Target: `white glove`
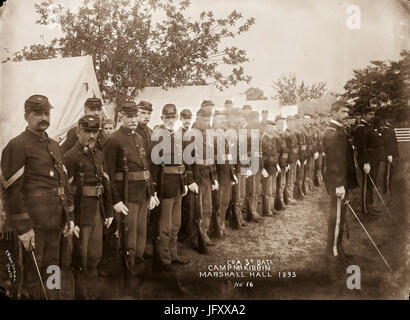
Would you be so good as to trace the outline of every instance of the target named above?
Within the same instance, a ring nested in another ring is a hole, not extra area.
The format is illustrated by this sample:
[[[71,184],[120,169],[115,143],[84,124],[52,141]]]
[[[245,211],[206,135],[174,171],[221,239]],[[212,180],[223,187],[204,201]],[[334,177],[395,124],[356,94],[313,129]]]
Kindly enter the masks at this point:
[[[238,184],[238,179],[236,175],[233,176],[235,182],[234,183],[234,184]]]
[[[262,176],[265,178],[267,178],[268,177],[268,173],[264,167],[261,172]]]
[[[155,200],[156,204],[157,207],[160,203],[160,201],[157,196],[157,192],[155,192],[154,195]]]
[[[70,220],[69,222],[65,224],[63,231],[63,237],[66,237],[72,234],[74,226],[74,221]]]
[[[390,154],[387,158],[390,163],[393,161],[393,158]]]
[[[324,152],[322,154],[325,158],[325,152]]]
[[[114,207],[115,212],[119,213],[123,213],[124,215],[128,215],[128,209],[124,204],[122,201],[119,202],[112,206]]]
[[[21,235],[18,235],[18,237],[22,243],[22,244],[27,251],[29,251],[35,248],[35,234],[33,229],[30,229],[29,231]]]
[[[113,217],[110,217],[105,219],[105,224],[106,228],[109,228],[113,220]]]
[[[290,165],[287,165],[285,169],[285,173],[286,171],[287,173],[290,168]]]
[[[345,196],[345,190],[344,186],[340,186],[336,188],[336,196],[340,198],[341,199],[343,199]]]
[[[148,209],[151,210],[155,208],[156,204],[156,200],[154,196],[151,196],[148,204]]]
[[[301,165],[301,161],[300,163],[299,159],[297,159],[296,164],[296,165],[300,167]]]
[[[281,172],[281,169],[278,163],[277,165],[276,163],[277,173]]]
[[[80,230],[79,226],[75,226],[73,229],[73,233],[79,240],[80,234]]]
[[[184,191],[182,195],[183,196],[185,196],[187,194],[188,190],[188,186],[185,185],[184,187]]]
[[[315,160],[318,159],[319,155],[319,153],[317,152],[315,152],[314,157]]]
[[[199,193],[199,188],[197,184],[195,183],[193,183],[188,186],[188,187],[190,191],[195,193]]]
[[[305,158],[304,163],[305,166],[307,164],[307,160]]]
[[[250,177],[251,175],[252,177],[252,172],[249,168],[246,172],[246,178]]]
[[[363,167],[364,172],[367,174],[369,174],[369,173],[371,169],[370,165],[369,163],[365,163]]]
[[[218,181],[216,180],[214,180],[214,184],[212,186],[212,190],[218,190],[219,186]]]

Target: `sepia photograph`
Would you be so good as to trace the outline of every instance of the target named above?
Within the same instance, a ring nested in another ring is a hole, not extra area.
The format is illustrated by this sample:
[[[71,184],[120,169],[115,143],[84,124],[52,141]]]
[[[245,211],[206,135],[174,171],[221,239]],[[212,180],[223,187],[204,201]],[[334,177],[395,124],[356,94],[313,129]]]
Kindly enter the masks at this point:
[[[167,300],[167,306],[156,311],[163,316],[211,317],[219,315],[251,315],[246,305],[235,301],[296,300],[410,300],[410,123],[410,1],[400,0],[9,0],[0,3],[0,300]],[[191,301],[214,301],[205,308],[187,306]]]

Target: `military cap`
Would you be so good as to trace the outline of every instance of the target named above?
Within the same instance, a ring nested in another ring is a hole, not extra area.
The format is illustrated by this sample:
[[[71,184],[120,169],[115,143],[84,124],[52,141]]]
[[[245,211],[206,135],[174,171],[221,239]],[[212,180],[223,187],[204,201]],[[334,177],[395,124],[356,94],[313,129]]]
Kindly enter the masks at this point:
[[[242,110],[250,110],[248,111],[252,110],[252,107],[249,105],[244,105],[242,108]]]
[[[295,119],[302,119],[303,117],[304,116],[300,113],[298,113],[295,115]]]
[[[363,114],[369,113],[375,111],[375,108],[370,106],[366,106],[366,107],[361,108],[360,113]]]
[[[224,104],[226,106],[224,107],[229,106],[233,107],[233,101],[229,99],[227,100],[226,100]]]
[[[140,109],[146,110],[151,112],[153,111],[152,106],[153,105],[149,102],[142,100],[137,104],[137,107]]]
[[[84,106],[85,107],[100,109],[101,109],[102,105],[101,99],[97,98],[93,97],[95,98],[89,98],[85,101]]]
[[[203,108],[208,107],[212,107],[216,105],[210,100],[203,100],[200,107]]]
[[[286,120],[286,117],[282,115],[279,115],[275,117],[275,121],[280,120]]]
[[[212,114],[210,111],[200,108],[197,112],[196,114],[196,118],[202,117],[203,118],[210,118]]]
[[[128,116],[137,115],[138,109],[138,108],[135,102],[133,101],[125,101],[120,107],[119,112],[123,114]]]
[[[190,109],[183,109],[180,113],[180,117],[186,119],[191,119],[192,117],[192,113]]]
[[[95,131],[99,130],[99,124],[100,126],[99,118],[93,115],[86,115],[82,117],[81,117],[78,122],[79,127],[82,128],[91,130]]]
[[[173,104],[165,104],[162,110],[162,115],[166,117],[175,117],[177,113],[177,110],[175,105]]]
[[[111,119],[106,119],[103,121],[103,125],[108,124],[114,124],[114,121]]]
[[[27,113],[33,111],[49,111],[52,107],[47,97],[42,95],[32,95],[26,100],[24,106],[26,114]]]

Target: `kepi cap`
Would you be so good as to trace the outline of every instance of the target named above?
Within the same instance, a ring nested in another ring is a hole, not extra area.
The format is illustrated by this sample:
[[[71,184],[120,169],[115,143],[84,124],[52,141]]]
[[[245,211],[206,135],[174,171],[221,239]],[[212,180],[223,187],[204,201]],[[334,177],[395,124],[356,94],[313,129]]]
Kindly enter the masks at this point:
[[[137,107],[140,109],[146,110],[151,112],[153,111],[152,106],[153,105],[149,102],[142,100],[137,104]]]
[[[98,131],[100,122],[99,123],[99,118],[93,115],[86,115],[79,119],[78,124],[80,128],[88,129],[89,130]]]
[[[120,107],[119,112],[127,116],[133,116],[137,115],[138,111],[138,108],[135,102],[133,101],[125,101]]]
[[[166,117],[175,117],[177,113],[177,110],[175,105],[173,104],[165,104],[162,110],[162,115]]]
[[[84,106],[85,107],[96,109],[100,109],[101,111],[102,104],[101,99],[97,98],[89,98],[85,101]]]
[[[42,95],[32,95],[26,100],[24,104],[25,112],[27,113],[33,111],[49,111],[52,107],[47,97]]]

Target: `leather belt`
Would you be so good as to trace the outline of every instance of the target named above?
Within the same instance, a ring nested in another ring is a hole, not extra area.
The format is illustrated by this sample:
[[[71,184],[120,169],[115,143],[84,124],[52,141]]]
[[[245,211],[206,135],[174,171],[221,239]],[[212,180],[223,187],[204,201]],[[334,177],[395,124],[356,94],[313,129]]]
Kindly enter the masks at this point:
[[[147,170],[139,170],[141,171],[136,171],[128,172],[128,179],[129,181],[133,181],[148,180],[150,177],[150,172]],[[123,179],[123,174],[122,172],[119,172],[115,173],[115,180],[118,181],[122,181]]]
[[[45,196],[54,195],[58,196],[66,194],[65,193],[64,187],[57,187],[53,188],[40,190],[35,190],[28,192],[28,196]]]
[[[301,148],[302,151],[305,151],[306,149],[306,145],[302,145]]]
[[[90,197],[96,196],[98,197],[103,194],[104,190],[104,186],[102,185],[98,185],[96,186],[84,186],[83,189],[83,196]],[[73,194],[75,194],[77,193],[76,186],[73,186],[72,189]]]
[[[276,162],[277,160],[277,158],[272,156],[269,157],[265,156],[267,157],[263,157],[264,162],[265,161]]]
[[[163,166],[162,169],[164,174],[183,174],[185,171],[185,166],[183,165],[174,165],[170,166]]]
[[[293,153],[298,153],[299,152],[299,148],[296,148],[292,149]]]
[[[283,153],[282,156],[283,158],[287,159],[288,157],[288,153]]]

